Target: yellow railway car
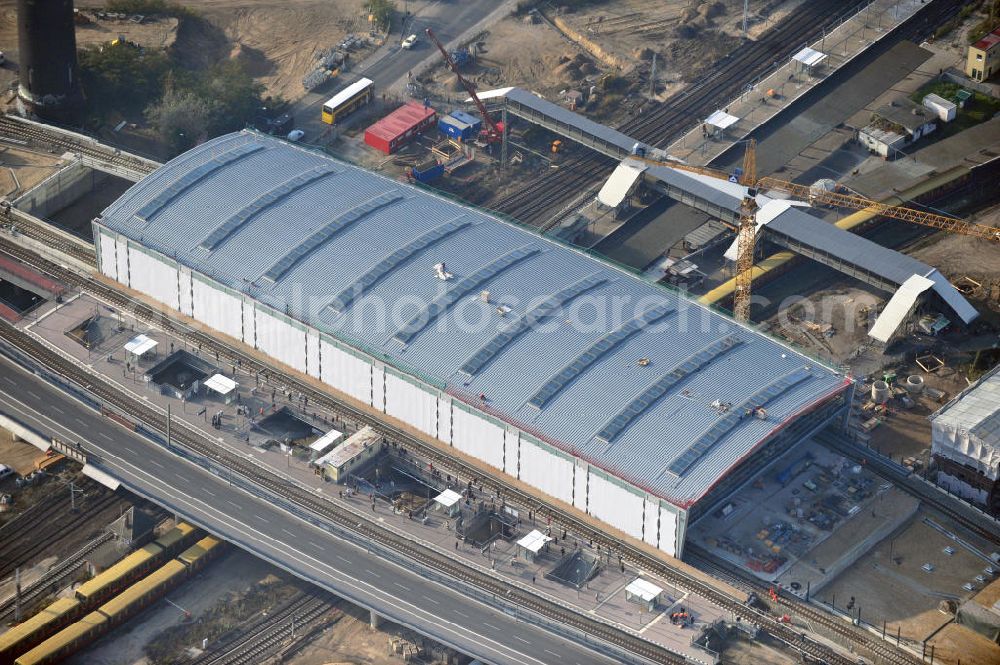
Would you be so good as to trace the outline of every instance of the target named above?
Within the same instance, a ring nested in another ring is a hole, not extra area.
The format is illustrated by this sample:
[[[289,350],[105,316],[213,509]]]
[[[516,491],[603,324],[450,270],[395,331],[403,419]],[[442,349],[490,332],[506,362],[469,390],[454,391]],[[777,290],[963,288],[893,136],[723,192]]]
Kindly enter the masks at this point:
[[[100,607],[98,611],[108,618],[109,622],[107,628],[113,628],[144,609],[150,604],[162,597],[165,593],[179,584],[188,576],[188,569],[186,565],[174,558],[146,577],[132,585]]]
[[[13,662],[16,656],[27,651],[75,620],[83,612],[83,606],[76,598],[59,598],[33,616],[0,635],[0,664]]]
[[[177,559],[182,562],[189,568],[192,573],[196,572],[210,560],[220,553],[223,547],[223,542],[212,536],[207,536],[186,550]]]
[[[193,526],[183,522],[179,522],[176,526],[158,539],[155,542],[163,547],[167,555],[172,555],[186,546],[200,534],[199,530]]]
[[[88,606],[92,606],[100,603],[111,597],[116,592],[145,574],[159,563],[164,558],[164,548],[157,543],[150,543],[130,554],[109,568],[78,587],[75,592],[77,599]]]
[[[33,649],[16,659],[15,665],[46,665],[57,663],[71,655],[103,633],[107,629],[108,620],[102,613],[95,611],[87,615],[79,621],[65,628],[49,638]]]

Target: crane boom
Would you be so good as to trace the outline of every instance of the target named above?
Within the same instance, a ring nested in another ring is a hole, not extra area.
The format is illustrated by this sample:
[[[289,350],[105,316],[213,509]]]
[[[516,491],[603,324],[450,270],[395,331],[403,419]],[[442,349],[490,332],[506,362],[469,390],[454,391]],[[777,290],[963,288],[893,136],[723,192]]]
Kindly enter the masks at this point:
[[[458,80],[463,86],[477,107],[484,122],[488,128],[488,140],[494,141],[499,140],[502,136],[502,130],[494,121],[485,106],[479,98],[473,85],[464,78],[459,71],[458,67],[444,46],[436,37],[432,29],[428,27],[425,32],[429,39],[437,46],[449,68],[456,76]]]
[[[902,220],[938,229],[1000,243],[1000,229],[942,215],[878,202],[857,195],[839,193],[834,191],[812,190],[809,186],[785,181],[765,176],[758,183],[758,188],[782,190],[807,201],[861,210],[871,209],[878,215]]]

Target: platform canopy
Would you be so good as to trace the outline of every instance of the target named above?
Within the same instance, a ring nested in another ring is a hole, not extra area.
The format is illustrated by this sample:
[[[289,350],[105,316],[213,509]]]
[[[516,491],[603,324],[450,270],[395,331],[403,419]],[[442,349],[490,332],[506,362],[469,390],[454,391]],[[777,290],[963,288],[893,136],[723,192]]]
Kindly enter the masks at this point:
[[[553,539],[537,530],[533,530],[518,541],[517,545],[535,554],[537,554],[546,543]]]
[[[238,384],[233,380],[221,374],[217,373],[206,380],[203,385],[208,388],[224,396],[228,395],[234,391]]]
[[[647,602],[655,601],[662,593],[663,589],[642,578],[635,578],[626,588],[626,593]]]
[[[144,334],[139,334],[123,346],[127,352],[136,356],[140,357],[157,346],[158,342]]]
[[[793,56],[793,59],[798,62],[807,67],[814,67],[827,58],[827,54],[821,52],[808,47],[805,47]]]
[[[717,110],[704,120],[706,124],[721,130],[725,130],[738,122],[739,118],[729,114],[721,110]]]
[[[461,500],[461,495],[451,489],[447,489],[435,497],[435,502],[446,508],[450,508],[456,504]]]
[[[332,429],[311,444],[310,444],[309,448],[314,451],[321,454],[326,452],[329,448],[335,444],[343,437],[343,433],[335,429]]]

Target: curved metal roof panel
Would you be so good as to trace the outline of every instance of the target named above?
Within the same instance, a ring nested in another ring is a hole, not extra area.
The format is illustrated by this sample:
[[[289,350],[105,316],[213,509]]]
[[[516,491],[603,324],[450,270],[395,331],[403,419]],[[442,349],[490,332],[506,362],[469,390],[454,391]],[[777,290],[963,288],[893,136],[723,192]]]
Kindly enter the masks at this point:
[[[701,305],[582,252],[506,222],[480,210],[338,161],[305,147],[246,131],[216,138],[176,158],[135,185],[105,211],[98,223],[217,281],[398,367],[422,374],[459,399],[561,449],[577,455],[660,497],[684,506],[696,500],[778,426],[847,385],[843,376],[790,348]],[[755,418],[726,432],[678,475],[663,472],[670,463],[690,449],[720,417],[715,403],[741,404],[793,371],[805,377],[767,405],[768,421]],[[610,442],[597,437],[607,423],[632,405],[661,376],[716,340],[736,334],[743,343],[682,379],[642,409]],[[337,172],[286,194],[231,230],[227,240],[208,253],[197,243],[264,194],[302,176],[322,171]],[[603,338],[657,307],[672,310],[598,354],[587,355]],[[202,173],[160,209],[148,224],[135,214],[191,172]],[[540,408],[530,404],[534,394],[584,355],[587,367],[553,392]],[[372,208],[333,235],[323,232],[339,216],[387,196],[399,197],[390,205]],[[540,318],[532,315],[545,303],[584,280],[590,287]],[[260,148],[207,173],[201,167],[219,155],[248,146]],[[472,374],[461,371],[469,360],[492,343],[491,358]],[[498,345],[492,341],[526,315],[534,324]],[[274,282],[265,277],[280,264],[282,276]],[[401,344],[396,335],[420,327]]]

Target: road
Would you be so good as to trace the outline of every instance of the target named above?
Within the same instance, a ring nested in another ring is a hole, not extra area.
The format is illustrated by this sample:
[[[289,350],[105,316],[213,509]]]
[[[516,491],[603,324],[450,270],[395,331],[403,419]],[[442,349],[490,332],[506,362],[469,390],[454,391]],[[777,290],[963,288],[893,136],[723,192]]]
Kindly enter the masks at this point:
[[[121,481],[126,487],[173,511],[247,551],[354,602],[469,655],[497,665],[544,664],[606,665],[615,662],[580,645],[566,641],[539,627],[525,623],[364,550],[235,487],[223,479],[98,415],[94,410],[0,356],[0,411],[45,436],[54,436],[71,443],[82,442],[102,459],[101,469]]]
[[[485,28],[494,20],[506,15],[514,4],[508,0],[431,0],[426,2],[408,2],[410,16],[404,23],[401,31],[391,33],[383,46],[365,60],[334,81],[321,87],[319,92],[309,92],[294,105],[294,114],[300,121],[318,114],[310,110],[330,97],[337,90],[362,77],[373,79],[377,92],[397,91],[404,85],[407,72],[415,74],[441,57],[440,53],[424,34],[426,28],[431,27],[440,41],[446,45],[463,36],[470,37],[480,30]],[[412,50],[402,50],[399,45],[403,38],[410,34],[417,34],[419,41]]]

